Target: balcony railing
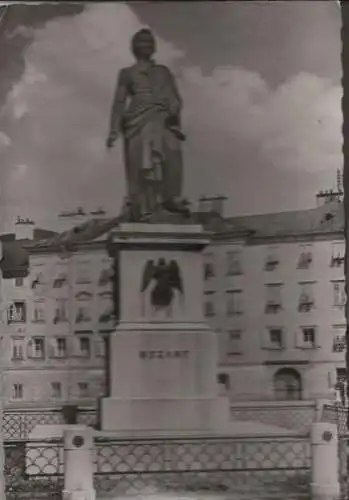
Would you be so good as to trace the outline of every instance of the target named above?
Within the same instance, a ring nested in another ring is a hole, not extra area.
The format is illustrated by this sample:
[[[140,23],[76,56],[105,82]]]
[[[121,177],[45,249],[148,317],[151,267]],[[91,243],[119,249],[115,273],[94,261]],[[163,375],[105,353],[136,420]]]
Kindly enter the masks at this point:
[[[298,309],[299,312],[310,312],[314,307],[314,301],[310,300],[303,300],[299,302]]]
[[[268,302],[265,307],[265,313],[270,314],[274,314],[278,312],[282,309],[282,304],[279,302]]]

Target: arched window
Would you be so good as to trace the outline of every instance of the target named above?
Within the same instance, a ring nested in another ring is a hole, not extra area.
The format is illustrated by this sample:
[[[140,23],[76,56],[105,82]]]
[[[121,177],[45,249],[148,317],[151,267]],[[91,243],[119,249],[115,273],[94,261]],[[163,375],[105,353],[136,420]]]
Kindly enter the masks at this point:
[[[277,371],[274,376],[274,393],[277,400],[302,400],[302,382],[300,374],[295,370],[291,368],[284,368]]]

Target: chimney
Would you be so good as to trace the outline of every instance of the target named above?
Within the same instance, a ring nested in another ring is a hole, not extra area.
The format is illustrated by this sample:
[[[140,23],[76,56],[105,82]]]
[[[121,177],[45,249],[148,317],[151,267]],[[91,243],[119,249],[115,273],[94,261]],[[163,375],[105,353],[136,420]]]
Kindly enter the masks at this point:
[[[219,195],[214,196],[216,197],[211,198],[211,211],[217,214],[222,217],[223,217],[224,213],[224,202],[227,198],[225,196]]]
[[[83,208],[80,206],[75,209],[71,210],[65,210],[58,214],[59,224],[58,231],[62,232],[70,230],[74,227],[83,223],[88,220],[88,215]]]
[[[35,222],[32,220],[28,218],[24,218],[20,216],[17,216],[15,223],[15,227],[14,231],[16,240],[17,239],[27,239],[32,240],[34,236]]]
[[[217,214],[222,217],[223,217],[224,211],[224,202],[227,198],[221,195],[217,195],[213,197],[206,197],[202,196],[199,200],[199,205],[198,209],[199,213],[213,213]]]
[[[336,186],[334,189],[326,190],[320,190],[316,195],[316,201],[317,206],[321,206],[326,204],[335,202],[339,203],[343,202],[344,191],[343,186],[343,172],[339,169],[337,169],[336,182]]]
[[[96,208],[96,209],[89,212],[89,216],[92,218],[102,218],[106,217],[106,212],[103,208],[103,207],[100,206]]]
[[[198,212],[201,213],[205,213],[210,212],[210,207],[209,198],[204,197],[206,196],[202,196],[199,198],[198,205]]]
[[[317,193],[316,198],[317,206],[322,206],[326,204],[335,202],[339,203],[343,201],[343,194],[342,190],[336,190],[330,189],[332,190],[324,190],[326,191],[321,190]]]

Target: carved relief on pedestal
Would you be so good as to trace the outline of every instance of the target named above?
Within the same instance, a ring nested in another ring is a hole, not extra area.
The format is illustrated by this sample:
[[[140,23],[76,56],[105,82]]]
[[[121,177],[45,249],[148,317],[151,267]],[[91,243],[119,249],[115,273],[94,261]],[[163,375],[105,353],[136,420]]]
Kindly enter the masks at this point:
[[[151,259],[146,262],[143,269],[141,287],[141,309],[143,317],[148,317],[156,319],[166,318],[170,319],[183,312],[184,306],[184,294],[183,283],[180,269],[176,260],[171,260],[167,262],[165,258],[159,258],[157,262]]]

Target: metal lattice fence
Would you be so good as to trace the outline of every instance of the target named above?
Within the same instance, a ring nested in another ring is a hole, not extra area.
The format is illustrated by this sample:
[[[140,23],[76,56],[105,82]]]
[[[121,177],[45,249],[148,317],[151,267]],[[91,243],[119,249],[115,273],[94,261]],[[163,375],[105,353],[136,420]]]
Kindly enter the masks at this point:
[[[82,424],[94,427],[97,425],[98,420],[98,416],[96,410],[92,409],[88,410],[81,410],[78,414],[77,424]]]
[[[224,437],[220,438],[162,439],[107,440],[96,439],[96,458],[95,486],[99,494],[122,495],[143,493],[147,494],[171,492],[189,492],[242,493],[255,494],[256,498],[271,497],[281,498],[286,497],[309,498],[311,461],[309,435],[300,436],[290,436],[269,438],[240,438]]]
[[[349,439],[347,423],[348,413],[348,407],[338,403],[334,404],[324,404],[322,411],[321,420],[331,423],[336,425],[338,430],[338,445],[339,467],[339,472],[338,470],[341,492],[341,500],[348,500],[349,496],[348,458],[348,454],[349,446],[348,448]]]
[[[290,402],[284,405],[273,403],[265,404],[257,404],[254,406],[235,403],[231,405],[231,416],[234,421],[250,421],[257,422],[268,425],[272,425],[281,427],[298,432],[309,432],[312,423],[316,418],[316,403],[313,401],[306,405],[295,405]]]
[[[259,406],[232,405],[231,410],[231,418],[236,421],[244,421],[248,420],[270,425],[280,426],[296,432],[308,432],[312,422],[315,418],[315,406],[313,403],[306,406],[279,405]],[[38,409],[5,409],[3,416],[3,431],[5,440],[14,440],[29,439],[31,433],[37,424],[66,424],[62,409],[42,408]],[[77,423],[96,427],[98,419],[98,413],[95,408],[78,408],[77,413]],[[330,406],[328,410],[324,409],[324,414],[327,410],[328,416],[327,421],[339,418],[334,408]]]
[[[348,415],[348,407],[339,404],[331,405],[323,405],[321,420],[324,421],[336,424],[337,426],[339,435],[344,435],[348,433],[347,421]]]
[[[5,441],[16,440],[25,440],[29,439],[31,433],[36,426],[44,424],[51,425],[63,424],[66,423],[61,409],[49,409],[29,410],[25,409],[17,410],[8,410],[4,410],[2,422],[3,438]],[[97,413],[95,409],[79,409],[77,412],[77,423],[91,426],[95,426],[97,422]]]
[[[118,495],[186,492],[223,494],[224,496],[234,493],[253,495],[257,498],[285,498],[309,499],[311,464],[309,435],[299,435],[271,437],[246,437],[242,438],[222,437],[209,437],[158,439],[95,439],[94,460],[94,480],[98,498]],[[13,441],[5,442],[5,469],[7,500],[38,499],[61,500],[63,485],[64,466],[63,461],[63,441],[50,439],[43,441]]]
[[[63,487],[63,444],[61,440],[29,441],[17,441],[4,442],[5,464],[4,470],[5,474],[5,487],[7,500],[19,500],[26,499],[35,500],[38,498],[45,500],[61,500]]]
[[[339,477],[341,493],[341,500],[348,500],[348,490],[349,492],[348,483],[348,440],[349,438],[344,435],[339,436],[338,445],[339,467]]]
[[[332,405],[328,404],[323,406],[321,420],[338,425],[337,426],[338,432],[338,446],[339,468],[339,472],[338,470],[341,492],[341,500],[348,500],[349,496],[348,452],[349,450],[349,435],[347,425],[348,411],[348,407],[347,407],[337,403]]]

